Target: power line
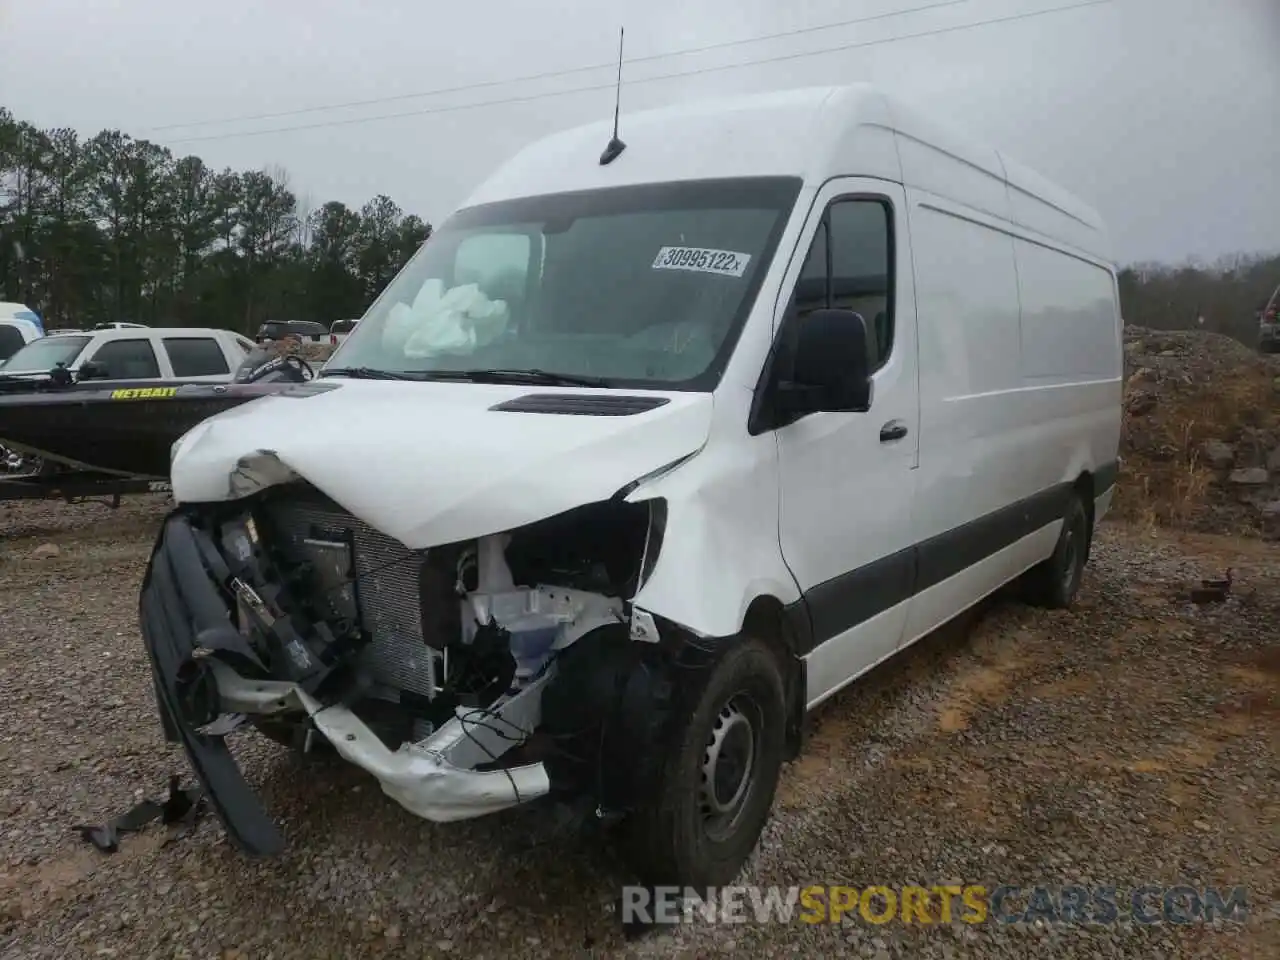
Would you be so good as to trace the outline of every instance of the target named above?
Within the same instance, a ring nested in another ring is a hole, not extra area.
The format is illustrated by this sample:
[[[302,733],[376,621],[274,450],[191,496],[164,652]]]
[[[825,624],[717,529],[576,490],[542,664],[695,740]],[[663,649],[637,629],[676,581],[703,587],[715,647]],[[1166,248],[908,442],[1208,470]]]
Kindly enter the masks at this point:
[[[1074,3],[1028,12],[886,38],[842,44],[811,51],[781,55],[736,63],[675,72],[630,80],[628,86],[690,77],[704,74],[789,61],[867,47],[964,31],[989,26],[1020,21],[1107,4],[1114,0],[1080,0]],[[384,114],[249,131],[205,135],[170,139],[169,143],[190,143],[296,132],[506,105],[524,103],[581,93],[614,89],[611,82],[528,95]]]
[[[272,119],[326,111],[374,105],[489,88],[517,83],[533,82],[617,67],[617,61],[556,70],[410,93],[321,105],[269,113],[169,124],[149,128],[147,132],[156,132],[180,128]],[[629,58],[625,64],[650,62],[820,32],[938,9],[971,3],[975,0],[938,0],[915,7],[775,33]]]

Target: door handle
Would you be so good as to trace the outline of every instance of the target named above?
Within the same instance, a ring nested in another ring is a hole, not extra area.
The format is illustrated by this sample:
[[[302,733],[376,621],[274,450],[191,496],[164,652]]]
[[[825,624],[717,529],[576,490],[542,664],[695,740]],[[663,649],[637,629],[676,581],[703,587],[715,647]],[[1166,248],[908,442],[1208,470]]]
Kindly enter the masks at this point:
[[[907,436],[908,430],[906,424],[899,420],[895,420],[885,424],[881,428],[879,436],[881,442],[887,442],[899,440]]]

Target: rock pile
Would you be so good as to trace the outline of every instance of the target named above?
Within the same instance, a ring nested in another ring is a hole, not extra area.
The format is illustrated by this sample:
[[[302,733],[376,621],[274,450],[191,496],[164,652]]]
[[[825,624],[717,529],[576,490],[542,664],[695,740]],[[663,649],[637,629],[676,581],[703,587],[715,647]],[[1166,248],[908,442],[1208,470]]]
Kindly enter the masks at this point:
[[[1264,355],[1229,337],[1198,331],[1160,331],[1131,326],[1125,329],[1125,421],[1121,447],[1122,464],[1115,508],[1124,519],[1205,532],[1251,534],[1280,540],[1280,357]]]

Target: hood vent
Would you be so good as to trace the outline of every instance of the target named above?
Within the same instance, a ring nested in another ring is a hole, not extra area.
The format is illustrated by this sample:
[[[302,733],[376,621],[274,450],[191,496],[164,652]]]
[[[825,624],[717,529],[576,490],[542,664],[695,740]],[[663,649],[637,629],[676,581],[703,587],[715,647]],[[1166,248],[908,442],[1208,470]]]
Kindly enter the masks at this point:
[[[650,411],[668,403],[670,398],[657,396],[636,396],[534,393],[492,406],[491,411],[590,416],[630,416]]]

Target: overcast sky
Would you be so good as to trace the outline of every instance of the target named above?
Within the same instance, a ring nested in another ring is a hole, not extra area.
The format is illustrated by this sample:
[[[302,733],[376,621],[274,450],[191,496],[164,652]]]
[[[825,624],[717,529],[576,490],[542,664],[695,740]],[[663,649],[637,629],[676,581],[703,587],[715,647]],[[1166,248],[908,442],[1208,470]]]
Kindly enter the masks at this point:
[[[611,67],[515,84],[496,81],[607,63],[615,54],[619,24],[627,28],[626,59],[647,58],[624,71],[624,111],[696,97],[863,80],[875,82],[985,138],[1094,204],[1109,221],[1119,260],[1210,258],[1227,252],[1280,249],[1280,0],[1122,0],[956,32],[947,28],[1073,4],[1081,0],[968,0],[938,7],[939,0],[605,0],[422,2],[387,0],[223,0],[211,5],[158,0],[0,0],[0,103],[40,126],[71,126],[88,135],[110,126],[235,169],[285,166],[295,191],[314,205],[335,198],[357,206],[379,191],[428,220],[439,222],[506,156],[544,133],[611,114],[612,92],[599,89],[466,109],[439,108],[605,86],[613,79]],[[670,57],[652,56],[785,32],[793,35]],[[853,44],[849,49],[723,70],[707,69]],[[280,113],[268,119],[157,129],[168,125]],[[413,111],[418,115],[334,126],[332,121]],[[392,97],[388,103],[291,113],[308,108]],[[828,29],[808,29],[897,11],[902,15]],[[316,124],[329,126],[251,136],[230,134]],[[481,87],[417,99],[406,95],[477,84]],[[700,74],[645,82],[646,78],[694,70]],[[933,35],[880,43],[874,41],[934,31]]]

